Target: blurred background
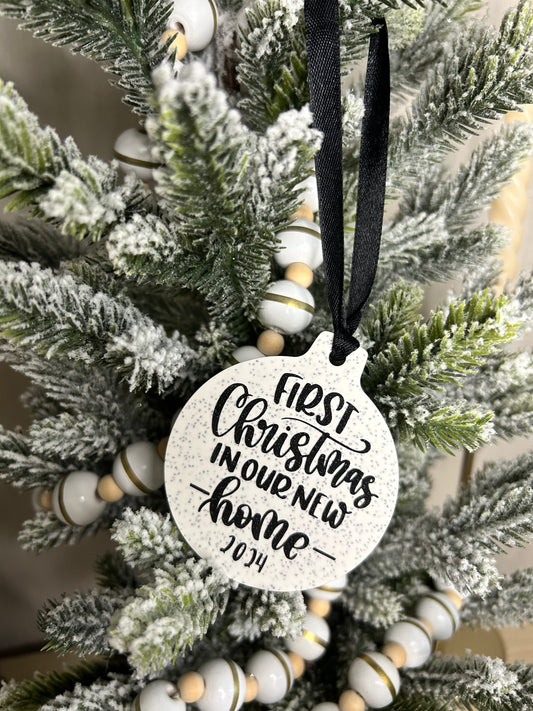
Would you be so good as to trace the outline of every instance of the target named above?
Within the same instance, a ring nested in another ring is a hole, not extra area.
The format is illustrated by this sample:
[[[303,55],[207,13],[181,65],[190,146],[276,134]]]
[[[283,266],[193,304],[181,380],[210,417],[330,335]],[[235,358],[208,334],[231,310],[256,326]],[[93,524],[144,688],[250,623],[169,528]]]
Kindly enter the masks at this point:
[[[123,130],[136,125],[136,119],[121,102],[121,93],[108,84],[107,76],[96,64],[77,56],[70,55],[67,49],[52,47],[16,28],[16,22],[0,17],[0,76],[3,80],[12,81],[31,109],[40,119],[41,124],[55,127],[62,139],[71,134],[84,154],[95,154],[104,159],[111,159],[114,141]],[[0,484],[0,657],[38,649],[43,643],[36,625],[36,613],[46,599],[59,597],[62,592],[93,585],[92,563],[96,554],[109,547],[105,534],[70,548],[62,548],[36,556],[21,550],[16,539],[21,523],[33,513],[29,494],[19,494],[4,484]],[[0,424],[7,428],[28,427],[29,415],[19,402],[25,386],[23,377],[0,365]],[[435,469],[432,504],[437,505],[456,490],[461,466],[461,454],[442,460]],[[532,446],[532,439],[525,438],[519,442],[497,443],[476,454],[475,467],[487,460],[510,457]],[[533,266],[533,210],[529,209],[524,224],[524,238],[517,256],[522,268]],[[502,557],[501,566],[502,572],[533,565],[533,546]],[[490,0],[487,20],[497,23],[506,9],[515,4],[512,0]],[[445,286],[428,291],[428,307],[447,291]],[[0,663],[0,675],[4,672]],[[533,196],[530,186],[529,197]]]

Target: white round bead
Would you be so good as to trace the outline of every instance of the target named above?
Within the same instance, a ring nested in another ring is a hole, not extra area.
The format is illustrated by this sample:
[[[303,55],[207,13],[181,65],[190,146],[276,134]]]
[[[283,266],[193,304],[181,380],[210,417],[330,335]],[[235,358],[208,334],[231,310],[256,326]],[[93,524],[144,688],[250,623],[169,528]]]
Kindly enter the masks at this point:
[[[234,661],[220,658],[215,658],[205,663],[198,669],[198,673],[203,677],[205,684],[205,691],[202,697],[195,704],[200,711],[237,711],[243,704],[246,691],[246,682],[244,672]]]
[[[266,356],[254,346],[248,345],[239,348],[234,351],[229,358],[227,367],[231,367],[233,365],[257,358],[263,358]]]
[[[426,627],[420,622],[413,618],[407,618],[394,624],[386,631],[384,639],[385,643],[396,643],[402,646],[405,650],[407,654],[407,658],[403,666],[407,668],[412,668],[420,666],[425,663],[432,653],[433,644],[431,636]]]
[[[119,162],[119,164],[124,173],[133,173],[139,177],[142,181],[150,181],[153,177],[153,170],[159,166],[158,162],[152,158],[151,148],[152,148],[150,140],[146,133],[140,129],[134,128],[130,128],[123,132],[117,139],[114,146],[114,156]]]
[[[338,599],[347,583],[347,576],[343,575],[342,577],[318,587],[306,590],[305,592],[310,598],[331,601]]]
[[[296,190],[300,193],[302,201],[309,205],[313,213],[316,213],[319,209],[317,180],[316,179],[316,174],[313,172],[310,176],[296,186]]]
[[[313,707],[311,711],[340,711],[338,705],[334,703],[329,702],[325,702],[317,705]]]
[[[432,626],[432,637],[437,640],[442,640],[450,638],[458,629],[460,620],[458,611],[452,601],[445,594],[438,592],[432,592],[419,599],[416,608],[416,615],[420,618],[428,620]]]
[[[103,514],[106,504],[97,494],[97,487],[99,479],[98,475],[92,472],[84,471],[75,471],[63,478],[54,488],[52,498],[52,505],[54,513],[61,521],[70,525],[80,526],[87,525],[95,521]]]
[[[323,260],[321,236],[320,229],[317,224],[311,221],[303,219],[297,219],[286,228],[276,235],[281,243],[280,251],[274,254],[274,258],[277,264],[285,269],[291,264],[295,262],[302,262],[314,270],[320,266]]]
[[[268,704],[277,702],[284,698],[292,686],[294,679],[294,673],[290,660],[284,652],[277,650],[260,650],[251,657],[246,666],[246,673],[255,677],[258,683],[258,691],[256,699],[259,703]]]
[[[359,694],[371,708],[381,708],[390,704],[395,699],[400,687],[399,673],[393,663],[383,654],[376,652],[367,652],[353,661],[349,668],[348,677],[351,688]]]
[[[330,630],[326,621],[311,612],[307,611],[303,623],[302,633],[299,637],[286,640],[286,645],[289,650],[299,655],[306,661],[312,661],[317,659],[325,653],[328,644],[330,640]]]
[[[283,334],[295,334],[305,329],[311,322],[314,312],[314,300],[310,292],[305,288],[293,282],[286,280],[281,280],[271,284],[260,304],[258,316],[263,325]]]
[[[205,49],[215,36],[218,24],[218,10],[214,0],[174,0],[174,6],[168,22],[168,27],[182,31],[187,41],[188,49],[193,52]]]
[[[171,696],[177,693],[176,687],[166,681],[158,680],[149,683],[140,693],[136,698],[132,706],[132,711],[186,711],[186,706],[185,702],[178,698],[171,698]]]
[[[155,445],[149,442],[138,442],[130,445],[118,454],[113,465],[113,477],[120,488],[127,494],[135,496],[141,496],[152,492],[161,487],[164,481],[164,465]]]

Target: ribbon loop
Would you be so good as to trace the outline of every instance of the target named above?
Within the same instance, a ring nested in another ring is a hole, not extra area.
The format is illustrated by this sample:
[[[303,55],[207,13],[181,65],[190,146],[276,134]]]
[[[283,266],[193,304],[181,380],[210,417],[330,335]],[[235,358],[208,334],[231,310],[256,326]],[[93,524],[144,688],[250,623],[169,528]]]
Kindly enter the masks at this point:
[[[372,21],[377,30],[370,38],[364,100],[365,112],[362,126],[356,222],[352,266],[347,309],[344,298],[344,223],[342,145],[342,118],[340,60],[339,11],[338,0],[305,0],[306,37],[311,108],[315,127],[323,133],[323,143],[315,158],[327,294],[333,322],[334,336],[331,358],[332,362],[343,362],[348,355],[359,347],[359,342],[353,335],[361,320],[363,309],[372,289],[378,261],[384,209],[390,106],[390,75],[387,30],[385,20],[381,18]]]

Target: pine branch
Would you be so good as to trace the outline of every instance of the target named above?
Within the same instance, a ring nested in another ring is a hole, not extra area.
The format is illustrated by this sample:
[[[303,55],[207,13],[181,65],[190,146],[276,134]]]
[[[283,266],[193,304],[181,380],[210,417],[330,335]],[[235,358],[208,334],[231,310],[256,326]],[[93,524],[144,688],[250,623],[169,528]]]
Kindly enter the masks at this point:
[[[57,221],[61,226],[62,232],[79,240],[88,237],[95,241],[102,239],[116,224],[128,219],[132,215],[145,213],[151,199],[150,194],[137,177],[131,174],[127,175],[121,185],[116,163],[109,165],[91,155],[86,161],[80,160],[71,161],[69,171],[63,169],[55,180],[54,184],[39,201],[39,206],[45,217]]]
[[[17,261],[38,262],[44,267],[57,268],[61,261],[66,261],[80,257],[85,252],[85,246],[67,236],[63,236],[54,226],[40,221],[32,220],[25,220],[9,221],[0,220],[0,259],[7,261]]]
[[[45,512],[38,513],[35,517],[24,522],[18,537],[18,541],[23,549],[37,553],[63,545],[74,545],[80,542],[84,537],[95,535],[98,531],[109,529],[120,515],[123,509],[129,507],[135,510],[143,506],[150,506],[155,509],[168,508],[162,493],[156,492],[145,497],[138,497],[126,496],[115,504],[108,504],[102,516],[93,523],[87,526],[68,526],[64,524],[51,513]]]
[[[60,464],[38,456],[32,452],[30,438],[18,432],[11,432],[0,427],[0,479],[19,489],[29,489],[39,486],[53,486],[64,473],[64,467]]]
[[[503,21],[499,31],[476,24],[469,25],[457,40],[452,43],[442,61],[428,76],[411,108],[410,118],[398,118],[392,126],[389,160],[389,179],[392,186],[404,187],[406,180],[415,182],[421,179],[428,167],[442,159],[445,154],[452,150],[489,121],[496,119],[507,111],[519,109],[519,105],[533,101],[532,78],[533,69],[532,54],[532,36],[533,12],[527,0],[521,0],[518,7],[508,12]]]
[[[302,593],[292,593],[274,592],[240,587],[230,601],[224,617],[227,630],[229,634],[239,640],[256,640],[267,634],[280,638],[295,637],[301,633],[302,623],[306,610]]]
[[[130,566],[124,560],[120,553],[113,551],[102,555],[97,558],[94,565],[96,576],[97,584],[102,587],[112,591],[123,591],[126,589],[131,589],[137,586],[137,580]]]
[[[466,302],[451,302],[446,313],[439,310],[433,313],[427,324],[417,324],[395,342],[380,348],[370,347],[368,364],[362,381],[365,392],[370,394],[388,420],[389,425],[400,437],[413,439],[418,446],[424,447],[429,444],[447,451],[459,445],[473,450],[490,435],[490,414],[471,409],[461,402],[446,402],[438,392],[446,382],[460,382],[469,374],[475,372],[488,356],[514,337],[517,326],[504,320],[505,299],[496,298],[487,291],[475,294]],[[390,296],[385,296],[379,308],[383,317],[394,319],[398,318],[394,304],[390,306]],[[413,318],[413,306],[407,301],[407,318]]]
[[[533,699],[531,685],[521,683],[521,679],[511,665],[507,665],[500,659],[478,656],[469,656],[464,659],[456,657],[441,657],[433,656],[422,670],[406,670],[404,677],[404,694],[408,695],[412,693],[436,699],[454,699],[458,709],[470,711],[475,707],[479,711],[514,711],[518,708],[527,708]]]
[[[74,650],[80,657],[90,654],[109,655],[111,651],[107,637],[107,631],[113,615],[123,607],[125,599],[132,591],[123,590],[121,594],[96,588],[88,592],[75,592],[69,595],[64,595],[60,601],[50,600],[38,613],[37,623],[40,630],[48,640],[45,649],[57,651],[63,654]]]
[[[493,423],[496,436],[507,439],[525,435],[533,430],[533,358],[529,353],[523,352],[513,353],[504,351],[492,356],[480,370],[476,378],[468,379],[462,388],[462,395],[471,403],[477,403],[492,408],[494,414]]]
[[[247,125],[258,131],[264,131],[268,125],[274,123],[282,112],[295,108],[300,109],[308,102],[307,71],[303,15],[296,3],[292,8],[282,0],[258,0],[253,7],[246,10],[246,23],[240,30],[238,56],[237,77],[246,94],[239,104]]]
[[[448,0],[447,4],[430,3],[425,15],[421,31],[411,38],[410,42],[392,48],[391,57],[391,88],[392,92],[402,98],[414,89],[418,88],[429,71],[435,67],[442,59],[447,43],[461,31],[470,14],[480,10],[484,4],[483,0]]]
[[[0,197],[5,197],[15,192],[20,193],[7,205],[8,209],[18,209],[36,201],[46,188],[52,185],[57,175],[73,161],[81,159],[81,154],[71,138],[62,143],[54,130],[50,128],[41,129],[36,117],[30,112],[26,104],[11,85],[0,81]]]
[[[129,509],[124,510],[120,519],[116,520],[112,528],[112,537],[128,565],[142,569],[161,568],[173,569],[177,564],[182,564],[188,557],[188,548],[181,538],[175,525],[169,515],[165,516],[144,507],[137,511]]]
[[[351,616],[360,623],[368,623],[378,628],[385,629],[401,619],[404,615],[403,597],[387,585],[382,583],[369,584],[369,581],[354,575],[348,586],[343,593],[342,599],[344,607]]]
[[[89,686],[78,684],[72,690],[58,696],[41,707],[40,711],[65,711],[65,709],[77,709],[85,711],[123,711],[130,711],[135,696],[141,689],[141,685],[133,683],[126,677],[122,677],[108,681],[95,682]]]
[[[153,581],[137,589],[134,598],[115,616],[109,631],[109,640],[112,647],[120,652],[128,655],[129,661],[139,676],[160,673],[164,667],[174,663],[179,655],[205,634],[209,626],[226,608],[229,590],[227,577],[220,572],[212,570],[206,562],[191,557],[182,565],[171,570],[156,568],[153,572]]]
[[[131,212],[142,209],[149,198],[139,179],[132,177],[127,178],[123,185],[118,186],[119,176],[116,163],[110,166],[92,155],[85,161],[71,137],[61,142],[56,132],[49,127],[42,129],[37,119],[11,85],[0,82],[0,198],[17,193],[8,204],[7,209],[18,210],[29,205],[39,206],[46,217],[61,220],[64,233],[83,239],[88,233],[95,239],[101,238],[105,231],[118,222],[128,217]],[[44,235],[50,234],[51,228],[42,227]],[[61,240],[67,246],[66,240]]]
[[[533,621],[533,599],[531,593],[533,586],[533,567],[516,571],[508,576],[503,576],[498,583],[485,597],[473,596],[467,599],[461,613],[462,622],[472,627],[480,627],[486,629],[519,626]]]
[[[59,694],[71,691],[78,684],[87,685],[92,683],[108,670],[108,661],[99,660],[81,663],[62,672],[53,671],[47,674],[36,672],[33,680],[27,680],[20,682],[12,682],[3,686],[0,690],[0,710],[5,711],[38,711],[45,703]]]
[[[289,215],[298,205],[298,195],[294,188],[310,171],[306,165],[317,146],[317,133],[309,128],[311,117],[308,111],[283,114],[264,136],[258,137],[244,127],[236,111],[229,108],[226,96],[216,88],[214,76],[207,74],[201,63],[196,63],[176,82],[166,75],[161,79],[159,119],[150,122],[148,128],[156,143],[164,149],[163,160],[165,167],[155,173],[164,219],[152,218],[145,222],[138,218],[114,231],[109,242],[110,255],[118,270],[144,281],[151,279],[159,283],[179,285],[200,293],[207,301],[211,313],[217,322],[232,326],[235,333],[248,331],[250,318],[255,315],[259,301],[270,279],[270,260],[276,247],[275,232],[287,223]]]
[[[155,0],[95,0],[89,4],[81,0],[5,0],[0,3],[0,13],[20,19],[22,28],[32,31],[34,35],[56,46],[69,45],[72,52],[81,54],[101,63],[104,70],[113,73],[112,83],[126,92],[124,100],[139,115],[147,115],[150,111],[148,100],[153,91],[151,71],[165,59],[165,49],[159,45],[171,8],[171,2]]]
[[[127,380],[132,389],[148,389],[155,385],[161,391],[170,387],[175,381],[187,378],[187,371],[193,352],[182,340],[178,332],[169,338],[160,327],[140,312],[123,296],[114,297],[101,291],[96,291],[67,273],[55,273],[47,269],[41,269],[36,265],[0,263],[0,317],[2,321],[1,336],[49,356],[65,355],[72,360],[87,363],[106,363],[114,366]]]

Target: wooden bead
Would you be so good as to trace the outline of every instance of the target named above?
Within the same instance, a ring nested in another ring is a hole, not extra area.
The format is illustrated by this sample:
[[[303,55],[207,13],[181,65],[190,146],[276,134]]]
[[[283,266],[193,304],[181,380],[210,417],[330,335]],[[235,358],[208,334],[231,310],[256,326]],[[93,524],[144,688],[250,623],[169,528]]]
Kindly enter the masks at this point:
[[[42,508],[47,511],[52,511],[52,490],[43,490],[39,497],[39,503]]]
[[[97,487],[98,496],[104,501],[112,503],[121,499],[124,495],[124,491],[120,488],[111,475],[106,475],[99,480]]]
[[[407,653],[405,649],[398,643],[393,642],[389,642],[382,648],[382,653],[390,659],[397,668],[401,667],[406,663],[407,659]]]
[[[168,29],[163,34],[161,38],[162,43],[165,44],[170,38],[174,38],[168,49],[168,53],[173,53],[176,59],[180,60],[184,58],[188,50],[188,44],[185,35],[181,32],[175,29]]]
[[[366,704],[363,698],[353,690],[346,690],[340,696],[338,704],[341,711],[365,711]]]
[[[444,595],[452,601],[458,611],[461,609],[463,604],[463,600],[459,594],[454,590],[451,589],[444,591]]]
[[[331,604],[327,600],[315,599],[312,598],[308,600],[307,605],[308,610],[320,617],[326,617],[330,613],[331,609]]]
[[[292,214],[290,220],[300,219],[304,219],[308,220],[313,221],[314,214],[309,204],[303,203],[293,215]]]
[[[244,700],[244,702],[249,702],[255,699],[257,695],[258,691],[258,683],[255,677],[246,674],[246,690]]]
[[[419,622],[423,624],[427,629],[430,635],[433,633],[433,627],[432,625],[427,619],[423,618],[417,618]]]
[[[187,703],[193,703],[199,700],[203,696],[205,689],[205,685],[203,677],[198,672],[191,671],[182,675],[178,681],[177,685],[181,698]]]
[[[285,279],[292,281],[306,288],[308,288],[313,282],[314,276],[310,267],[302,262],[294,262],[288,266],[285,272]]]
[[[257,345],[258,350],[266,356],[277,356],[282,352],[285,344],[284,339],[282,335],[272,330],[265,330],[258,336]]]
[[[157,451],[160,457],[163,461],[165,460],[166,450],[168,445],[169,437],[164,437],[166,438],[161,439],[157,446]]]
[[[299,655],[293,652],[287,652],[287,655],[291,663],[294,673],[294,677],[298,678],[302,676],[305,670],[305,662],[303,658]]]

